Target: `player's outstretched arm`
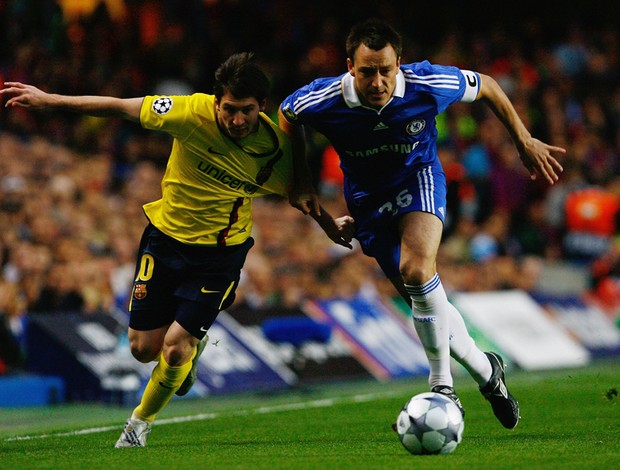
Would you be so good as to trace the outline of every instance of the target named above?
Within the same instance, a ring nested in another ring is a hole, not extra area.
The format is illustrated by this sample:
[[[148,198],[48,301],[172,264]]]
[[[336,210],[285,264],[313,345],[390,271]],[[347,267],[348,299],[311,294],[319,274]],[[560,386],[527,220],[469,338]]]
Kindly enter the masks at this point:
[[[4,82],[4,88],[0,89],[0,99],[7,98],[5,108],[18,107],[36,109],[62,109],[98,117],[116,117],[138,122],[140,118],[140,109],[144,97],[126,99],[102,96],[71,96],[47,93],[34,86],[17,82]]]
[[[481,85],[478,98],[485,100],[510,133],[513,140],[519,152],[522,162],[529,172],[531,179],[535,180],[538,174],[545,178],[550,184],[554,184],[558,180],[563,168],[554,155],[562,155],[566,153],[565,148],[549,145],[531,136],[529,132],[519,117],[514,107],[507,96],[496,81],[489,76],[480,73]]]

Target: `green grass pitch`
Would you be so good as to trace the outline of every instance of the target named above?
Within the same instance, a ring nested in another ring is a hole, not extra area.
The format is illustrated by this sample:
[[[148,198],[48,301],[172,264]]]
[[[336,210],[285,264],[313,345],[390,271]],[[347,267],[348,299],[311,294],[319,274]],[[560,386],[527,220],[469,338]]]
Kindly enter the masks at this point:
[[[458,375],[455,384],[466,410],[464,439],[453,454],[445,456],[414,456],[407,453],[390,427],[402,406],[411,395],[427,391],[425,378],[384,383],[364,381],[314,386],[285,393],[175,400],[161,413],[149,438],[148,447],[141,449],[115,449],[114,444],[131,409],[107,405],[75,404],[44,408],[0,409],[0,469],[114,469],[118,468],[149,469],[366,469],[603,469],[620,468],[620,362],[616,359],[598,361],[586,368],[541,372],[508,371],[507,383],[520,402],[522,419],[515,431],[504,430],[493,416],[490,408],[468,376]]]

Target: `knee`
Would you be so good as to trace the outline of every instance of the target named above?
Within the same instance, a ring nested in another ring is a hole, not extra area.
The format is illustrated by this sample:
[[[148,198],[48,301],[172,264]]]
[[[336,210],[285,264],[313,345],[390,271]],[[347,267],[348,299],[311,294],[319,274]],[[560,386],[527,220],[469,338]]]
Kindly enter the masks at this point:
[[[424,260],[418,260],[406,261],[401,262],[400,272],[405,284],[415,286],[422,285],[430,280],[436,274],[436,267],[434,262],[424,262]]]
[[[405,249],[401,250],[401,256],[399,268],[400,273],[406,285],[422,285],[431,279],[436,274],[436,252],[429,248],[421,247],[414,249]]]
[[[163,349],[163,354],[166,361],[169,365],[174,367],[182,365],[188,362],[191,358],[195,350],[195,346],[188,342],[176,342],[174,343],[165,343]]]
[[[130,343],[130,350],[132,354],[135,359],[142,363],[148,363],[153,361],[157,359],[161,351],[161,347],[156,347],[152,344],[141,342],[137,340],[131,340]]]

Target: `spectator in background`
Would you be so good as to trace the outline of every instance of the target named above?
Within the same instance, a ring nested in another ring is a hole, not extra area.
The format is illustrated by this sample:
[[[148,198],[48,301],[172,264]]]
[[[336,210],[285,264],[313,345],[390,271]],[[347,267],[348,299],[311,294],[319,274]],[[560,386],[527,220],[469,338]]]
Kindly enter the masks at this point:
[[[591,282],[590,291],[593,296],[600,304],[603,309],[609,314],[612,319],[615,317],[619,320],[618,313],[620,310],[620,238],[617,230],[616,233],[607,251],[592,263],[590,271]]]
[[[552,235],[552,239],[557,243],[561,243],[561,239],[564,229],[566,216],[565,213],[565,207],[566,197],[573,191],[579,190],[587,185],[586,179],[580,164],[573,159],[568,158],[564,166],[563,178],[558,184],[554,185],[547,193],[544,199],[544,217],[546,225]]]
[[[530,179],[519,158],[519,154],[512,142],[507,139],[500,143],[496,151],[495,157],[490,174],[490,195],[494,210],[511,213],[528,203],[528,197],[530,194]]]
[[[580,76],[586,69],[589,58],[589,53],[586,44],[583,30],[577,24],[569,25],[567,40],[554,49],[554,57],[557,61],[561,72],[565,75],[572,78]]]
[[[438,146],[438,155],[446,177],[447,192],[446,209],[443,236],[449,239],[459,224],[462,217],[472,220],[475,218],[478,212],[478,202],[475,186],[468,177],[465,167],[460,161],[458,157],[458,151],[453,145],[444,144]]]
[[[602,256],[610,249],[612,238],[618,231],[616,221],[620,207],[620,176],[612,175],[605,186],[589,186],[577,189],[567,194],[564,204],[565,221],[563,242],[564,252],[571,260],[583,262],[590,262]]]
[[[545,206],[543,197],[533,197],[528,203],[517,209],[511,214],[510,221],[510,225],[508,229],[514,241],[515,246],[515,250],[512,254],[516,258],[523,256],[535,256],[542,259],[553,260],[558,260],[561,256],[561,243],[554,232],[547,223],[546,217]]]
[[[325,199],[333,199],[342,194],[343,186],[343,179],[342,172],[340,168],[338,155],[332,144],[327,144],[323,150],[321,162],[320,181],[318,187],[319,192]]]
[[[484,262],[500,256],[510,255],[510,247],[509,233],[510,225],[510,216],[508,211],[495,211],[488,216],[481,224],[479,229],[476,234],[472,237],[470,244],[470,252],[473,260],[477,262]]]

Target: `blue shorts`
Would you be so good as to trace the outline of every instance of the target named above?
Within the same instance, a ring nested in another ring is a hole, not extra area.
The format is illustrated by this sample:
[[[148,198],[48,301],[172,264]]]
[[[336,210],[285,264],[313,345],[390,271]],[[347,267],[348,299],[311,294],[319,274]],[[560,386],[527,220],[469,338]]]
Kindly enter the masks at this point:
[[[415,178],[410,178],[386,191],[360,196],[345,195],[351,216],[355,219],[356,227],[356,233],[355,238],[359,241],[364,253],[376,259],[384,273],[390,278],[400,276],[400,261],[401,239],[398,227],[398,220],[405,214],[417,211],[427,212],[436,215],[443,223],[445,219],[446,203],[446,177],[439,163],[438,163],[420,169],[417,173]]]
[[[135,278],[129,307],[130,315],[129,326],[134,329],[146,331],[169,325],[175,320],[196,338],[202,339],[220,312],[232,304],[242,268],[248,252],[255,242],[250,238],[240,245],[220,247],[209,247],[184,244],[166,235],[149,223],[143,234],[138,255]]]

